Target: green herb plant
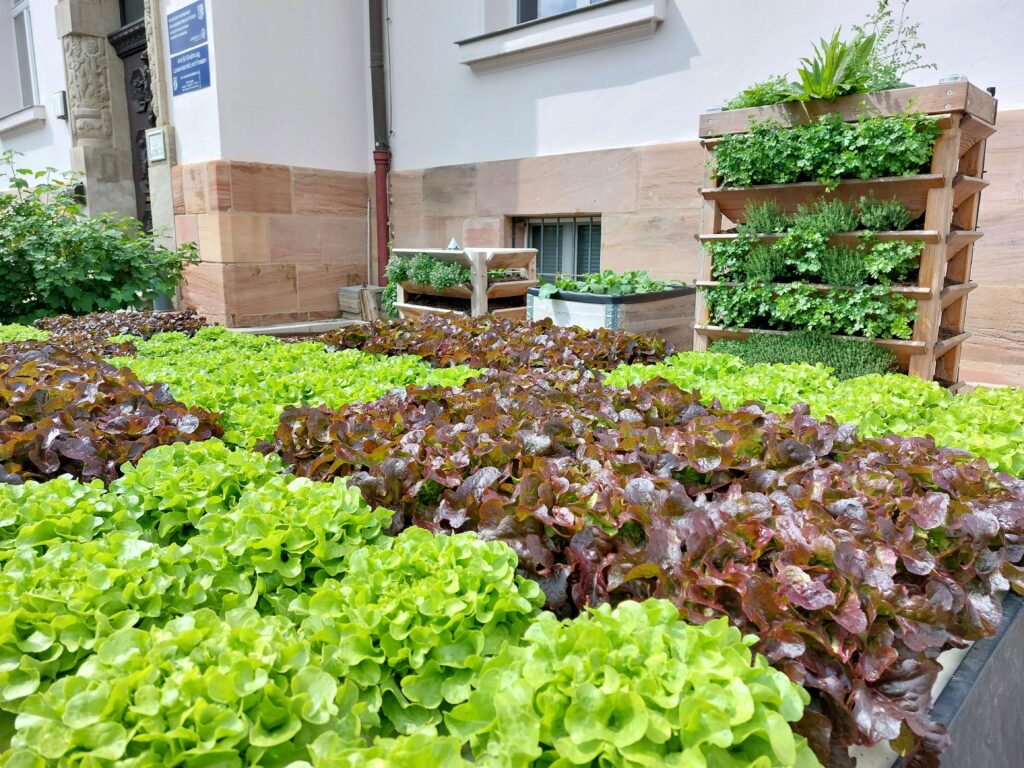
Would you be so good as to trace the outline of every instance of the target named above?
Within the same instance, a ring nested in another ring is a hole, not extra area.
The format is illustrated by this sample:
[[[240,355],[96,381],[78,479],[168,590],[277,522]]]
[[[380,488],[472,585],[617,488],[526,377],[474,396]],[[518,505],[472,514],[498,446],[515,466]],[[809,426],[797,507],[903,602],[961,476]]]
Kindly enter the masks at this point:
[[[798,331],[784,334],[755,333],[743,340],[719,340],[712,343],[709,352],[734,355],[750,366],[761,364],[790,364],[797,363],[820,364],[830,368],[837,380],[844,380],[870,374],[884,374],[896,371],[897,358],[891,351],[875,344],[806,331]]]
[[[680,281],[671,281],[655,280],[644,270],[631,270],[619,273],[609,270],[605,270],[599,273],[586,275],[576,278],[558,275],[554,282],[542,285],[539,290],[539,297],[544,298],[554,297],[560,291],[587,293],[598,295],[623,296],[663,291],[672,288],[680,287],[685,284]]]

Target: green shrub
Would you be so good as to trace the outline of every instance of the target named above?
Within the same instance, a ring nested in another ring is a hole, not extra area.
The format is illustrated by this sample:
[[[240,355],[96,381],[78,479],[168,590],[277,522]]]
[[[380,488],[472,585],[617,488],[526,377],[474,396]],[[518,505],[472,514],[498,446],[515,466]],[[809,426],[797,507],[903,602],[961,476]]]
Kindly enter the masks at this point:
[[[748,365],[788,363],[798,363],[821,364],[831,368],[836,379],[843,380],[865,375],[890,373],[896,369],[896,356],[890,351],[877,345],[808,332],[794,332],[783,335],[755,334],[744,340],[718,340],[711,345],[710,352],[736,355]]]
[[[771,105],[786,101],[791,91],[790,84],[784,76],[776,76],[763,81],[755,83],[744,90],[726,102],[722,107],[726,110],[731,110]]]
[[[862,196],[857,204],[857,213],[860,225],[866,230],[877,231],[901,231],[906,229],[913,220],[913,216],[902,202],[895,198],[888,200],[877,200],[872,197]]]
[[[818,763],[803,737],[793,735],[789,723],[799,721],[809,695],[748,648],[756,638],[744,637],[723,618],[698,627],[680,622],[678,610],[666,601],[652,599],[641,603],[626,602],[613,609],[606,604],[570,621],[559,622],[552,614],[543,614],[527,631],[524,646],[510,646],[484,666],[471,696],[445,719],[451,733],[470,744],[476,763],[495,768],[535,765],[584,766],[725,765],[817,767]]]
[[[338,580],[328,580],[310,593],[299,595],[290,608],[320,654],[324,668],[336,677],[356,682],[363,691],[360,699],[367,704],[362,717],[369,731],[409,733],[439,724],[444,711],[468,696],[472,679],[484,660],[500,652],[506,644],[519,642],[528,622],[537,615],[545,599],[537,583],[516,575],[517,557],[504,543],[480,541],[475,534],[434,535],[420,528],[408,528],[395,538],[380,539],[374,546],[361,548],[351,554],[345,576]]]
[[[198,260],[192,244],[173,250],[157,245],[153,235],[142,231],[139,221],[109,213],[85,216],[74,198],[75,179],[59,177],[53,169],[36,172],[16,167],[13,152],[0,153],[0,164],[10,177],[11,191],[0,194],[0,322],[25,322],[45,315],[81,314],[98,310],[112,310],[151,301],[158,294],[173,294],[185,263]]]

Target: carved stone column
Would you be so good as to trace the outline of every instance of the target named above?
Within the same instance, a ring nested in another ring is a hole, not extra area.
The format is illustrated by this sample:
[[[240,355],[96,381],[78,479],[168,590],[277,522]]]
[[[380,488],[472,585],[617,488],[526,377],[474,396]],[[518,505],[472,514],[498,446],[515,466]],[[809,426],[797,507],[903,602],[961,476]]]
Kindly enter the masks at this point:
[[[84,176],[88,212],[113,211],[134,216],[136,209],[122,64],[105,37],[120,27],[119,0],[59,0],[56,9],[58,34],[61,38],[66,72],[69,122],[72,133],[71,167]]]

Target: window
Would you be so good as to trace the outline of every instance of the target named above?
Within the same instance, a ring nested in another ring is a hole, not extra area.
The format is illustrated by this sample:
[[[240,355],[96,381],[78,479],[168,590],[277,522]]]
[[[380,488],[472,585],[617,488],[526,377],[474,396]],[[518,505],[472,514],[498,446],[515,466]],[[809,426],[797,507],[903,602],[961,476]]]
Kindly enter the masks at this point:
[[[602,0],[518,0],[518,24],[560,14],[602,2]]]
[[[145,4],[144,0],[120,0],[121,25],[124,26],[143,19],[144,17],[144,8]]]
[[[15,42],[15,51],[17,59],[22,101],[22,107],[29,107],[34,105],[38,102],[36,86],[31,24],[28,0],[14,0],[12,7]]]
[[[525,219],[517,221],[513,228],[513,248],[519,240],[527,247],[538,249],[537,271],[541,279],[552,280],[556,274],[566,274],[575,276],[600,272],[601,222],[599,216]]]

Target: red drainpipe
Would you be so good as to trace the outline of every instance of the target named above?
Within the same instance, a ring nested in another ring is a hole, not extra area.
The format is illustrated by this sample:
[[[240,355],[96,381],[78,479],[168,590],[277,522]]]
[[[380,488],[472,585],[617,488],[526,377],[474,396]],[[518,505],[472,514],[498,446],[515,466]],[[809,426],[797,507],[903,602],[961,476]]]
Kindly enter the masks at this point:
[[[391,156],[389,145],[389,134],[386,103],[385,47],[384,40],[386,22],[384,0],[368,0],[371,89],[374,137],[375,199],[378,283],[383,286],[386,282],[385,271],[388,261],[389,221],[388,178]]]
[[[375,171],[375,217],[377,249],[377,262],[378,284],[382,286],[386,284],[385,272],[389,257],[388,247],[389,231],[388,175],[390,170],[391,152],[386,149],[378,149],[373,152]]]

